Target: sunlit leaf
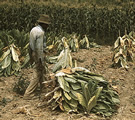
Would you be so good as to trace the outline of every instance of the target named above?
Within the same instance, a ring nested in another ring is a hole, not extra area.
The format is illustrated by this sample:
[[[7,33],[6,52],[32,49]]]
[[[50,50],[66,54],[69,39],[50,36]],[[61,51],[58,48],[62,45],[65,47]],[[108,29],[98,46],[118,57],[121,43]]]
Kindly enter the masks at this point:
[[[3,69],[7,68],[11,63],[11,54],[10,54],[7,56],[6,57],[3,61],[2,68]]]
[[[3,54],[0,58],[0,63],[4,58],[5,60],[5,56],[6,58],[10,53],[10,49],[7,50],[7,51],[3,53]]]
[[[11,46],[11,49],[12,57],[15,62],[19,61],[19,57],[16,50],[15,51],[14,46]]]
[[[79,93],[76,93],[78,99],[80,104],[84,107],[85,107],[86,109],[87,105],[86,101],[83,95]]]

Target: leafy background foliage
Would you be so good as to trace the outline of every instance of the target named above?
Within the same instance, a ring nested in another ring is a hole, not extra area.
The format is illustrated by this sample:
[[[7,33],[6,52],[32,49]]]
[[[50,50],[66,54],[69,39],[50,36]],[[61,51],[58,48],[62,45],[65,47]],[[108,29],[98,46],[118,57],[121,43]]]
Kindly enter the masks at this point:
[[[74,32],[79,34],[83,36],[83,35],[87,34],[89,39],[90,38],[94,38],[96,43],[103,44],[113,44],[117,37],[119,29],[123,35],[124,33],[125,27],[129,32],[134,29],[135,11],[135,5],[133,4],[127,4],[129,2],[125,0],[126,4],[119,3],[121,0],[115,0],[115,2],[103,0],[102,2],[97,0],[92,2],[94,4],[90,4],[86,5],[87,0],[79,0],[73,1],[74,5],[71,4],[71,2],[66,2],[63,0],[60,4],[59,0],[57,0],[58,2],[51,1],[51,2],[44,1],[38,2],[34,1],[34,2],[28,0],[24,4],[20,4],[20,2],[18,2],[4,3],[0,4],[0,17],[1,15],[0,26],[1,30],[12,30],[13,28],[26,31],[29,32],[36,22],[36,21],[41,13],[48,14],[50,15],[52,22],[52,23],[49,28],[49,32],[52,32],[56,34],[56,35],[65,32],[70,34]],[[109,6],[103,7],[103,5],[107,5],[110,3],[118,3],[121,5],[119,6],[111,7]]]

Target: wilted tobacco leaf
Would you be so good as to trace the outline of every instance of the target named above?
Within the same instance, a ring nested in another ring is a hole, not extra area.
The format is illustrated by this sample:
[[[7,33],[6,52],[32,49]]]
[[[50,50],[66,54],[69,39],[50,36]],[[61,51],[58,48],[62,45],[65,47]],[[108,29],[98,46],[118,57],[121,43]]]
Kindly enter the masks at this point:
[[[120,41],[121,37],[118,37],[114,44],[114,49],[118,47],[120,45]]]
[[[11,63],[11,54],[10,54],[6,56],[2,63],[4,63],[2,65],[2,69],[4,69],[8,67]]]
[[[55,99],[61,96],[62,96],[61,91],[62,90],[57,90],[59,91],[55,91],[53,97]]]
[[[119,40],[120,38],[120,45],[122,48],[125,44],[125,40],[123,40],[120,36]]]
[[[19,57],[16,51],[12,45],[11,47],[11,51],[13,60],[16,62],[20,61],[19,60]]]
[[[59,105],[59,106],[62,111],[64,111],[64,108],[61,102]]]
[[[128,68],[126,60],[122,57],[120,57],[121,62],[121,66],[124,68]]]
[[[60,70],[60,72],[65,72],[63,73],[71,74],[72,73],[71,68],[72,67],[68,67],[68,68]]]
[[[86,48],[89,48],[89,41],[86,35],[85,36],[86,44]]]
[[[67,47],[66,47],[63,52],[62,54],[63,54],[59,59],[59,61],[55,64],[53,68],[53,72],[57,72],[56,71],[63,68],[64,69],[65,68],[72,67],[72,58],[70,54],[69,48]]]
[[[5,52],[4,52],[0,59],[0,62],[6,58],[4,57],[8,57],[6,56],[10,54],[10,49],[9,49]]]

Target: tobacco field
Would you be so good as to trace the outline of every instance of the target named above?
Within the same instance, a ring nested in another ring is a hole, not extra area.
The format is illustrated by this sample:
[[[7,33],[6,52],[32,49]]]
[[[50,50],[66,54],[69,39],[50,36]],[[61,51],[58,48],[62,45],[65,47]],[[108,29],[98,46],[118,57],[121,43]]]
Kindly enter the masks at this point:
[[[65,1],[65,0],[11,0],[0,0],[0,120],[134,120],[135,118],[135,40],[135,5],[134,0],[74,0]],[[23,95],[31,80],[38,77],[35,70],[35,64],[30,64],[29,49],[29,31],[35,26],[40,14],[48,14],[51,19],[51,23],[46,31],[47,43],[46,51],[45,55],[49,73],[46,75],[47,80],[43,81],[43,89],[40,93],[40,87],[37,88],[36,93],[37,97],[35,99],[27,100],[23,99]]]

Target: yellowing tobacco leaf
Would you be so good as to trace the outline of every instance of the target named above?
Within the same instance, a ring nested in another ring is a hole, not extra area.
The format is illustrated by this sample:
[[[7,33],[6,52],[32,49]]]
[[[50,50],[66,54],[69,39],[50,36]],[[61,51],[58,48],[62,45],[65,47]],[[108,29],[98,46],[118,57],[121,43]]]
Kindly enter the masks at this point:
[[[80,104],[84,107],[85,107],[86,109],[87,105],[86,101],[83,95],[79,93],[76,93],[78,99]]]
[[[5,59],[5,56],[6,58],[8,54],[9,56],[10,50],[9,48],[6,52],[4,52],[0,59],[0,62]]]
[[[12,45],[11,48],[12,57],[15,62],[19,61],[18,55],[16,51]]]

